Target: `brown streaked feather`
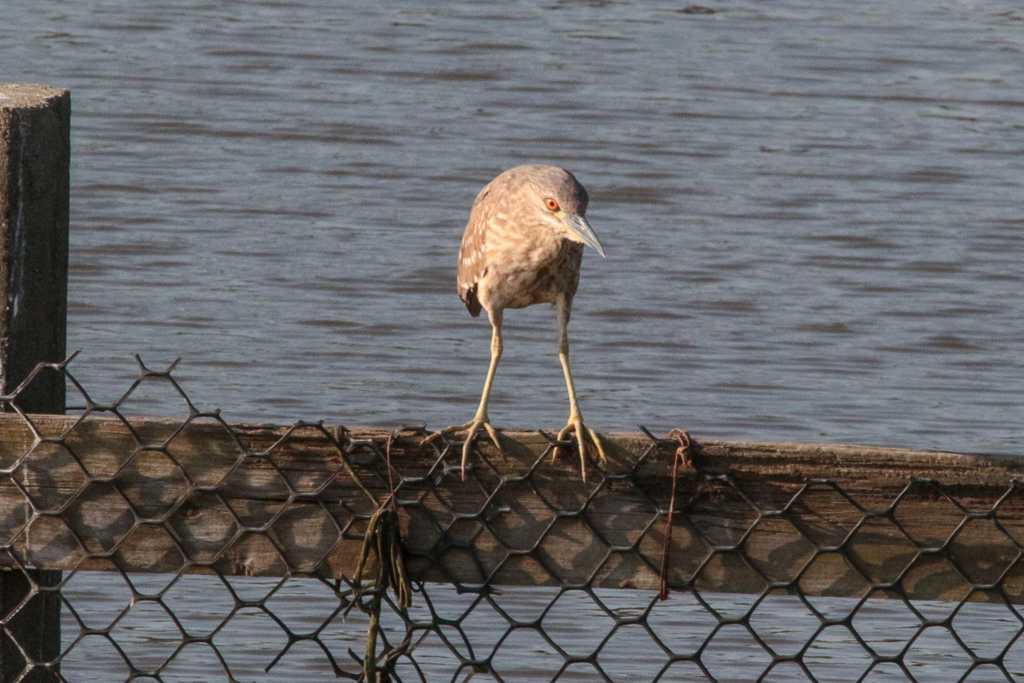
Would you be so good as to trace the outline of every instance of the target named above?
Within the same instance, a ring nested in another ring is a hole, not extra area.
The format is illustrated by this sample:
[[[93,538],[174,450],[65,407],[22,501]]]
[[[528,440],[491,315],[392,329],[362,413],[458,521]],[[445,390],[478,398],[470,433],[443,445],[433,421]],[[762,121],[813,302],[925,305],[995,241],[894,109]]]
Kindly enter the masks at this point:
[[[482,309],[477,293],[478,284],[487,272],[487,266],[484,248],[484,243],[487,226],[493,212],[493,206],[484,201],[491,189],[489,184],[480,191],[475,200],[463,236],[459,252],[457,270],[457,287],[459,296],[473,317],[477,317]]]
[[[472,317],[478,317],[482,309],[482,307],[477,297],[477,285],[475,284],[464,290],[460,290],[460,299],[462,300]]]

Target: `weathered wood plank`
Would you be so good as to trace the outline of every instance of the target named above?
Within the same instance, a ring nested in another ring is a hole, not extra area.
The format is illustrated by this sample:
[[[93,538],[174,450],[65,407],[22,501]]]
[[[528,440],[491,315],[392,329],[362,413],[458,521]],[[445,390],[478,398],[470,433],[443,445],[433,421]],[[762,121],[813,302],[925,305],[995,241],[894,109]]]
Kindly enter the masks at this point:
[[[209,417],[187,422],[151,419],[126,422],[97,414],[82,418],[30,415],[41,442],[20,416],[0,416],[0,465],[15,476],[0,477],[0,548],[0,564],[18,561],[40,568],[208,572],[249,575],[312,573],[338,578],[353,573],[366,518],[389,491],[383,458],[386,430],[234,425],[228,428]],[[882,586],[918,598],[989,599],[972,588],[1000,580],[1011,600],[1024,596],[1024,570],[1016,560],[1024,534],[1024,493],[1010,487],[1024,463],[1005,457],[824,444],[772,444],[704,441],[700,472],[686,471],[679,483],[680,513],[673,527],[670,584],[739,592],[761,591],[769,581],[813,595],[858,596]],[[674,444],[635,434],[611,435],[607,475],[582,483],[572,458],[550,463],[546,438],[536,432],[506,432],[504,456],[481,444],[471,477],[463,483],[457,473],[458,450],[421,445],[421,435],[404,434],[394,442],[391,455],[411,575],[421,580],[528,585],[575,585],[648,588],[657,586]],[[367,499],[344,468],[344,455],[375,499]],[[39,513],[26,527],[25,494]],[[837,482],[804,484],[819,478]]]

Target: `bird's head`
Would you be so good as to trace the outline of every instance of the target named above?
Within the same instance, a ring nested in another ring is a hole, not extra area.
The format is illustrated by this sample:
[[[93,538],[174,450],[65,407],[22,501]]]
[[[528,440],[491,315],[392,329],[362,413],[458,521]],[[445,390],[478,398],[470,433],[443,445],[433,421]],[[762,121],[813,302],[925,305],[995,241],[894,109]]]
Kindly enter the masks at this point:
[[[523,172],[523,194],[519,200],[525,203],[524,209],[541,224],[565,239],[592,247],[604,258],[605,251],[595,232],[585,217],[588,201],[588,192],[569,171],[555,166],[526,166],[520,168]]]

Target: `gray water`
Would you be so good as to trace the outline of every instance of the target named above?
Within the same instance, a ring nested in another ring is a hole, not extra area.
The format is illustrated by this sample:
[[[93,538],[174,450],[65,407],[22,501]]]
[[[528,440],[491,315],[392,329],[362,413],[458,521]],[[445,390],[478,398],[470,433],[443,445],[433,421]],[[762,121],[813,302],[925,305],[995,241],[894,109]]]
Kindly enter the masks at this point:
[[[288,642],[285,632],[269,615],[253,607],[242,608],[223,626],[235,603],[224,583],[199,576],[144,575],[131,577],[137,590],[152,595],[164,591],[183,627],[196,635],[216,634],[211,638],[238,679],[263,683],[286,681],[308,683],[332,678],[323,650],[308,641],[298,643],[275,664],[274,658]],[[665,668],[661,682],[708,681],[693,662],[678,662],[666,668],[668,658],[643,627],[628,624],[602,643],[614,624],[612,617],[581,591],[565,592],[545,614],[543,610],[559,593],[554,587],[498,591],[492,602],[512,618],[522,621],[537,619],[548,636],[570,656],[586,656],[599,649],[596,662],[611,680],[632,683],[650,680]],[[463,657],[484,658],[493,651],[493,667],[502,680],[526,683],[550,680],[563,664],[563,657],[533,629],[520,628],[506,636],[509,622],[489,603],[446,586],[430,586],[434,608],[440,616],[460,623],[474,650],[451,625],[441,629]],[[960,679],[972,661],[943,628],[928,628],[911,643],[921,623],[908,609],[891,601],[870,602],[851,620],[861,637],[882,656],[894,656],[907,647],[906,661],[920,682],[944,683]],[[347,650],[363,653],[367,619],[358,613],[331,618],[338,604],[332,592],[314,580],[293,579],[279,587],[274,579],[228,579],[243,599],[256,600],[269,595],[266,605],[294,631],[308,633],[330,620],[321,641],[344,670],[356,670]],[[139,602],[111,633],[138,668],[151,670],[160,666],[179,646],[180,637],[166,610],[153,602]],[[818,629],[818,619],[793,596],[769,597],[753,611],[750,624],[782,657],[797,654]],[[716,622],[690,594],[676,593],[667,602],[656,602],[647,621],[659,639],[677,652],[693,652],[712,634]],[[701,660],[718,681],[754,681],[772,661],[742,626],[732,625],[717,630]],[[872,660],[844,626],[831,626],[819,634],[803,658],[816,680],[848,683],[861,677]],[[970,603],[956,616],[955,625],[967,624],[960,636],[980,657],[995,657],[1016,637],[1021,625],[1005,606]],[[89,675],[101,675],[101,680],[126,680],[129,674],[124,658],[100,636],[89,636],[68,654],[62,673],[71,680],[90,680]],[[75,585],[74,578],[64,596],[76,603],[93,602],[88,626],[103,629],[123,610],[129,589],[120,582]],[[168,683],[226,680],[213,649],[205,643],[190,644],[160,675]],[[416,631],[415,659],[427,681],[467,680],[468,670],[453,678],[457,663],[435,632]],[[604,608],[620,618],[638,617],[655,596],[647,591],[597,590]],[[751,609],[755,597],[707,593],[703,597],[724,616],[734,618]],[[815,608],[839,620],[852,612],[857,600],[812,598]],[[579,682],[604,680],[589,663],[568,666],[557,680]],[[764,680],[778,683],[810,680],[794,664],[776,666]],[[1007,652],[1004,666],[1017,678],[1024,677],[1024,643],[1017,641]],[[913,605],[931,620],[948,618],[955,604],[919,601]],[[877,666],[865,679],[871,683],[907,680],[893,664]],[[386,610],[381,621],[386,632],[400,639],[404,631],[398,618]],[[995,668],[976,668],[968,681],[1006,681]],[[410,617],[428,622],[431,616],[422,599],[415,599]],[[406,661],[398,667],[404,681],[422,680]],[[487,675],[474,675],[472,681],[495,681]]]
[[[1021,180],[1024,171],[1024,10],[1011,0],[709,1],[710,15],[681,12],[683,4],[594,2],[397,4],[204,0],[162,2],[5,0],[0,18],[0,79],[66,85],[73,91],[70,346],[84,350],[74,370],[98,401],[112,401],[128,386],[136,351],[155,367],[183,356],[181,379],[199,408],[221,407],[229,420],[325,419],[346,424],[454,423],[469,417],[478,397],[488,350],[487,323],[469,318],[454,293],[454,260],[470,203],[480,186],[504,168],[528,160],[569,166],[591,191],[590,217],[609,253],[605,261],[588,252],[571,328],[577,382],[587,421],[600,430],[688,428],[702,437],[847,441],[979,451],[1024,452]],[[567,413],[550,309],[510,312],[491,414],[499,426],[558,427]],[[133,408],[142,413],[182,411],[173,401],[156,399]]]

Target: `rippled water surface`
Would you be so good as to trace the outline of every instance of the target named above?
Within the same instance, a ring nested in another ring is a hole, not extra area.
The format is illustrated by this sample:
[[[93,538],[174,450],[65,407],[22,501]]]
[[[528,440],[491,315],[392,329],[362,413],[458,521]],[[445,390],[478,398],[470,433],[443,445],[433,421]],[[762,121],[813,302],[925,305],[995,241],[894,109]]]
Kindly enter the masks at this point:
[[[85,349],[79,368],[93,391],[113,398],[124,385],[134,351],[157,363],[183,355],[188,387],[201,405],[218,405],[236,419],[328,418],[350,424],[424,420],[433,425],[462,420],[473,410],[486,364],[488,325],[468,316],[453,292],[455,254],[472,198],[480,186],[503,168],[529,159],[564,164],[592,190],[591,219],[607,244],[608,260],[588,253],[572,331],[580,391],[589,420],[604,429],[686,425],[699,433],[765,439],[823,439],[1013,451],[1022,445],[1021,175],[1024,170],[1024,13],[1010,2],[918,0],[891,2],[722,2],[716,15],[680,14],[677,3],[419,4],[176,2],[8,2],[0,59],[7,77],[61,84],[74,90],[70,346]],[[566,412],[549,308],[512,312],[492,413],[501,425],[557,426]]]
[[[392,3],[169,1],[164,2],[5,0],[0,32],[2,79],[60,84],[73,90],[70,346],[84,350],[76,372],[100,401],[114,399],[128,384],[136,351],[156,366],[182,355],[182,380],[200,408],[222,407],[230,420],[326,419],[340,423],[462,422],[475,406],[487,359],[488,325],[469,317],[453,292],[455,254],[471,201],[480,186],[504,168],[526,160],[569,166],[591,191],[590,217],[609,251],[605,261],[588,252],[572,325],[577,382],[588,421],[603,430],[686,426],[701,436],[856,442],[1024,453],[1024,318],[1021,304],[1024,152],[1024,10],[1010,0],[706,1],[715,14],[688,13],[676,2]],[[499,425],[558,427],[567,413],[550,309],[537,307],[506,316],[506,346],[490,413]]]

